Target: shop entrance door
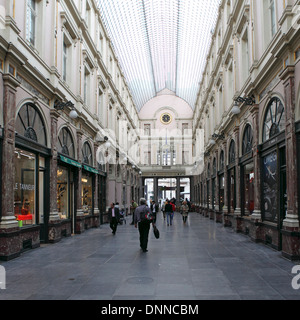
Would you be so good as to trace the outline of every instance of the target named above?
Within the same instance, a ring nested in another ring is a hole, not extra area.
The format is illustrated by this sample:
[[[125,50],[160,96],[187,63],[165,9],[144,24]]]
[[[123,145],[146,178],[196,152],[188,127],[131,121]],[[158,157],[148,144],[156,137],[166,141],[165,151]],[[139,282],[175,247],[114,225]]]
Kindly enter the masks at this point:
[[[39,157],[38,168],[39,171],[37,185],[37,222],[40,226],[40,241],[44,243],[48,241],[48,216],[45,208],[49,208],[49,198],[48,193],[46,193],[45,185],[46,181],[46,162],[45,158],[41,157]]]

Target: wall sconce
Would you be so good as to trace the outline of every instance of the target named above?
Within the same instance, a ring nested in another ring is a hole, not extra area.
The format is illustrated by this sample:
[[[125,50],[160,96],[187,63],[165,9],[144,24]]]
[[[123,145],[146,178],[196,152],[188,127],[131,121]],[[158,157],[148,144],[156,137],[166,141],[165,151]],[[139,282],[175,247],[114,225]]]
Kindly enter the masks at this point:
[[[60,111],[65,109],[63,108],[72,108],[71,112],[70,112],[69,116],[71,119],[75,119],[79,116],[78,115],[74,107],[74,104],[70,101],[63,103],[65,102],[61,102],[57,100],[56,100],[54,104],[54,108]]]
[[[231,111],[232,114],[236,115],[240,113],[241,111],[239,107],[239,105],[237,101],[235,101],[234,105]]]
[[[239,103],[244,103],[251,106],[255,104],[256,103],[255,98],[253,95],[250,97],[242,98],[241,96],[237,97],[234,101],[235,102],[233,107],[231,111],[232,113],[236,115],[240,113],[241,111],[239,107]]]
[[[250,97],[243,98],[241,97],[240,96],[235,99],[235,102],[240,103],[246,103],[246,105],[253,105],[257,102],[255,102],[255,98],[253,95]]]
[[[224,140],[225,138],[225,137],[224,133],[220,134],[213,134],[213,136],[212,136],[214,140],[219,139]]]
[[[213,139],[212,138],[209,142],[210,145],[215,145],[216,143],[217,142]]]

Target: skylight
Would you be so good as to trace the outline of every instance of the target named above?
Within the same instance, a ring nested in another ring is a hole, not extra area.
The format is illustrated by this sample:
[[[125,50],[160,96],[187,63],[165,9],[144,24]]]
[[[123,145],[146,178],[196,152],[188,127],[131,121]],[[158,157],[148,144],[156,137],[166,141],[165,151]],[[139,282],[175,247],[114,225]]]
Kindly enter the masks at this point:
[[[157,93],[166,88],[172,91],[179,97],[186,101],[194,108],[201,79],[211,41],[212,32],[215,26],[220,0],[98,0],[100,12],[110,37],[117,56],[138,110],[142,108],[145,103],[157,95]]]

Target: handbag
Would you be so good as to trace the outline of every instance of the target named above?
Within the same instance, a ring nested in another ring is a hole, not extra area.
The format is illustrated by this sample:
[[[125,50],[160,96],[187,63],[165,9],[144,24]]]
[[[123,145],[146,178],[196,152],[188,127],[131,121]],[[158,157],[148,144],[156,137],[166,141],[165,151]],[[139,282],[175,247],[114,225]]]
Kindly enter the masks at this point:
[[[160,235],[159,231],[156,226],[153,226],[153,230],[155,238],[158,239],[159,239]]]

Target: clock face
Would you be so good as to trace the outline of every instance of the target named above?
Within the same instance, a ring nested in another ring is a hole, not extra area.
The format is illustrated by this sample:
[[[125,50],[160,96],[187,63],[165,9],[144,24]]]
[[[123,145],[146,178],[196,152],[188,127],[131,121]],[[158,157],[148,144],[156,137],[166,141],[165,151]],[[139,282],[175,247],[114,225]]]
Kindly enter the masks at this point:
[[[167,124],[166,125],[171,123],[172,121],[172,116],[170,114],[166,113],[164,113],[161,117],[161,121],[163,124]]]

